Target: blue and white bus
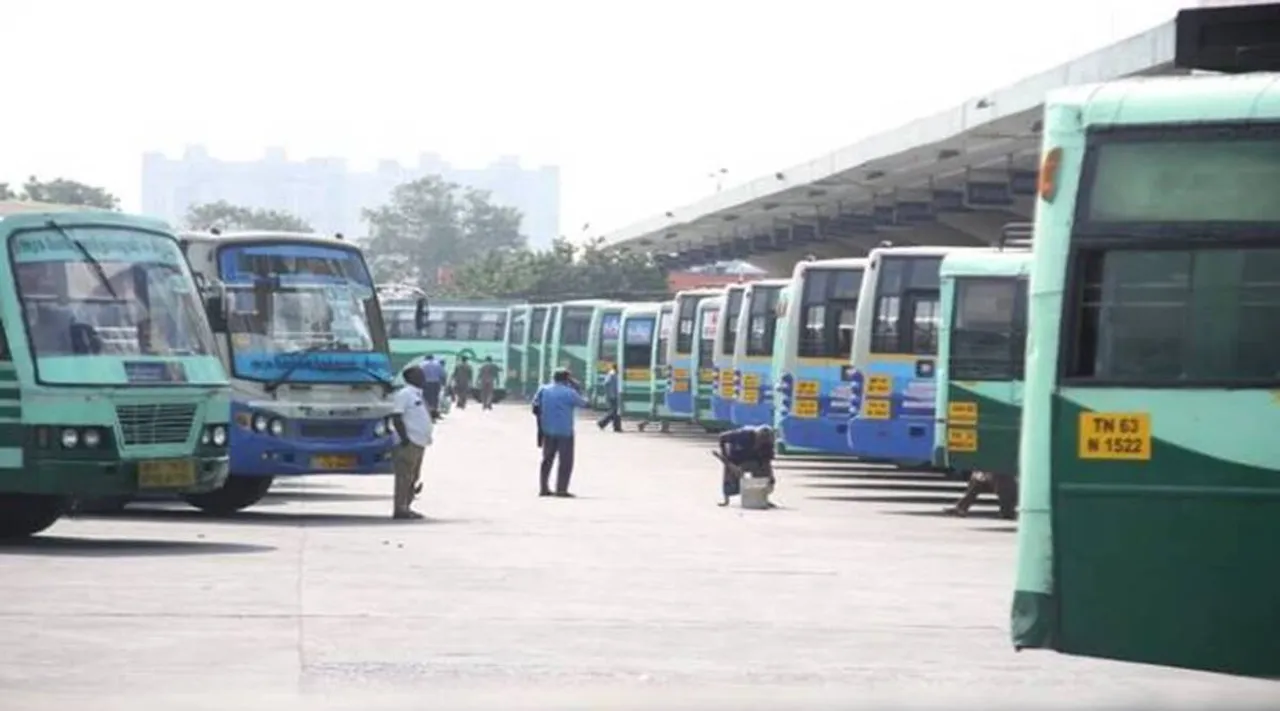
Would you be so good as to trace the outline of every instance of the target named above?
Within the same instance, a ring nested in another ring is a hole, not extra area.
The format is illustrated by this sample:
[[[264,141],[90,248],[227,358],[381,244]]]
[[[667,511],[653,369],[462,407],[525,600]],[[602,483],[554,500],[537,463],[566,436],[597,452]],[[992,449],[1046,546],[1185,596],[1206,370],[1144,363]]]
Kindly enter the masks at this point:
[[[847,432],[851,403],[856,400],[850,360],[867,260],[860,258],[799,262],[794,269],[786,305],[787,334],[778,381],[780,435],[787,451],[846,455],[850,453]]]
[[[856,396],[849,411],[847,437],[849,450],[856,458],[913,466],[932,467],[935,424],[936,364],[941,317],[939,269],[943,258],[957,248],[939,247],[891,247],[875,249],[870,253],[858,308],[856,335],[852,352],[852,385]]]
[[[693,420],[695,406],[694,397],[696,382],[694,349],[699,345],[700,335],[696,329],[698,317],[698,305],[702,300],[719,296],[723,289],[702,289],[682,290],[675,295],[673,311],[674,331],[666,346],[668,350],[667,369],[669,373],[668,388],[664,396],[665,404],[671,418],[681,420]]]
[[[767,279],[748,284],[744,292],[741,317],[737,325],[737,334],[733,356],[733,382],[735,394],[730,413],[730,422],[735,426],[774,425],[774,394],[775,384],[773,376],[775,345],[780,320],[785,316],[779,307],[783,304],[782,295],[792,279]]]
[[[221,357],[232,383],[230,474],[224,488],[187,498],[193,505],[212,513],[229,513],[253,505],[265,495],[275,477],[311,474],[390,474],[394,436],[390,427],[392,379],[388,342],[375,287],[360,248],[322,235],[258,231],[220,234],[186,233],[180,239],[198,282],[221,293],[210,300],[209,315]]]
[[[734,357],[740,313],[744,302],[746,284],[734,284],[726,287],[723,296],[723,305],[718,321],[713,365],[715,382],[711,397],[712,416],[716,421],[727,423],[731,421],[731,411],[735,398],[736,386],[734,366]]]

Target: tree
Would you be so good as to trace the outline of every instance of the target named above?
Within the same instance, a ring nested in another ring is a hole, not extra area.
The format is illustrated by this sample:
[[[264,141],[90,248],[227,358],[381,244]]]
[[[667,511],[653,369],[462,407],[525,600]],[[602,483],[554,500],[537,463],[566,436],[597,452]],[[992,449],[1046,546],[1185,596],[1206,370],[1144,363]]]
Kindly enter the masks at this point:
[[[364,245],[375,278],[382,282],[410,283],[428,290],[435,290],[439,269],[458,267],[482,256],[497,257],[522,248],[527,241],[520,233],[521,213],[517,209],[492,203],[490,193],[461,186],[444,180],[438,176],[429,176],[395,187],[386,205],[363,211],[370,225],[370,240]]]
[[[85,184],[77,181],[60,178],[45,182],[40,180],[35,176],[30,176],[23,186],[22,193],[17,199],[60,204],[88,206],[109,210],[118,210],[119,198],[102,188]],[[6,183],[3,190],[12,195]]]
[[[290,213],[277,210],[239,206],[220,199],[219,201],[191,206],[187,212],[186,221],[191,229],[205,230],[217,227],[224,230],[264,230],[308,233],[313,231],[312,227],[304,220]]]
[[[480,256],[465,264],[455,272],[453,283],[442,295],[463,298],[562,300],[582,298],[649,299],[668,292],[667,270],[647,256],[604,249],[602,239],[577,247],[562,239],[555,241],[550,249],[537,251],[523,250],[494,251]]]

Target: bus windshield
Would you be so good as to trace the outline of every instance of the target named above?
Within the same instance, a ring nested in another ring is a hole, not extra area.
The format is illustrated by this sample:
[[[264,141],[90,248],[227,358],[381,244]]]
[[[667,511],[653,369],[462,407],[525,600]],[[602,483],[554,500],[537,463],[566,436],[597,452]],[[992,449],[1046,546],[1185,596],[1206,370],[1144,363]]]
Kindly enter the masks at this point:
[[[623,360],[627,368],[646,367],[651,366],[651,352],[653,333],[655,322],[653,317],[633,317],[626,320]]]
[[[615,360],[620,336],[621,320],[621,315],[617,313],[607,313],[602,316],[600,330],[600,337],[598,346],[597,359],[603,361],[610,361]]]
[[[722,355],[730,356],[734,354],[740,311],[746,290],[742,288],[733,288],[729,290],[725,311],[725,334],[722,347]]]
[[[657,361],[655,365],[663,366],[668,364],[668,353],[667,353],[672,327],[673,313],[669,310],[663,310],[660,314],[659,318],[656,348],[656,355]]]
[[[172,238],[138,229],[102,227],[85,228],[67,227],[15,232],[9,243],[22,312],[40,380],[52,383],[83,384],[83,367],[75,364],[80,357],[103,355],[174,356],[214,354],[212,336],[203,317],[201,303],[180,248]]]
[[[853,336],[858,303],[863,277],[863,268],[834,269],[809,269],[804,273],[802,289],[800,293],[800,318],[796,334],[800,357],[823,358],[848,358],[852,352]]]
[[[882,259],[876,285],[872,331],[871,352],[881,354],[907,354],[932,356],[936,354],[940,319],[940,297],[939,272],[942,256],[887,256]]]
[[[227,321],[232,353],[232,371],[237,378],[273,381],[288,372],[293,380],[313,382],[368,382],[370,369],[384,376],[389,367],[381,324],[374,288],[360,253],[352,249],[293,243],[222,247],[219,253],[220,276],[228,288]],[[302,354],[323,351],[327,357],[307,357],[303,368],[295,362]]]

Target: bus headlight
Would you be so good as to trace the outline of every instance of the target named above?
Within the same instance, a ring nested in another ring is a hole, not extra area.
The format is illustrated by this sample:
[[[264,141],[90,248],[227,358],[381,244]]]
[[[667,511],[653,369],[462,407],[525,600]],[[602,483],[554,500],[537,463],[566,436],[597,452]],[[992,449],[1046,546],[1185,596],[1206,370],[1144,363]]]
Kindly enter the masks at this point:
[[[96,429],[91,428],[84,431],[82,438],[81,438],[85,447],[92,448],[98,447],[102,441],[101,433]]]
[[[387,435],[387,425],[385,420],[380,420],[375,423],[374,428],[374,432],[375,436],[381,437]]]
[[[218,447],[222,447],[226,445],[228,438],[227,428],[221,425],[215,425],[211,431],[211,439],[213,444]]]
[[[79,433],[74,429],[63,429],[60,436],[60,441],[63,447],[69,449],[74,448],[79,442]]]
[[[261,433],[266,432],[268,428],[269,422],[268,418],[264,415],[259,414],[254,416],[252,423],[254,431]]]
[[[269,424],[269,430],[272,435],[278,437],[283,436],[285,427],[284,426],[284,422],[280,419],[272,419]]]
[[[201,432],[200,442],[202,445],[206,445],[210,444],[211,440],[211,431],[208,427]]]

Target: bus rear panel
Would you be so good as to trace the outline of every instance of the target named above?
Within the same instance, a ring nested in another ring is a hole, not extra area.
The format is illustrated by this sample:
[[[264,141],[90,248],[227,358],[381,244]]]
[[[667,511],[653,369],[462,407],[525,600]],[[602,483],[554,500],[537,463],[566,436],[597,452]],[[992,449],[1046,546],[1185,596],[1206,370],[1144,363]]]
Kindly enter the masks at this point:
[[[735,427],[747,426],[774,425],[774,357],[782,305],[781,294],[791,280],[766,280],[753,283],[745,289],[741,319],[738,324],[734,355],[734,380],[736,396],[731,407],[730,420]]]
[[[736,397],[736,383],[734,365],[734,352],[740,313],[743,304],[746,286],[742,285],[731,285],[725,289],[724,305],[720,314],[714,359],[714,376],[715,386],[711,396],[712,416],[719,422],[731,422],[732,406]]]
[[[697,337],[691,368],[695,378],[693,419],[708,430],[714,430],[722,427],[721,423],[717,421],[712,410],[711,399],[716,387],[716,377],[714,363],[720,315],[723,309],[724,298],[717,296],[699,301],[696,313],[697,317],[695,326]]]

